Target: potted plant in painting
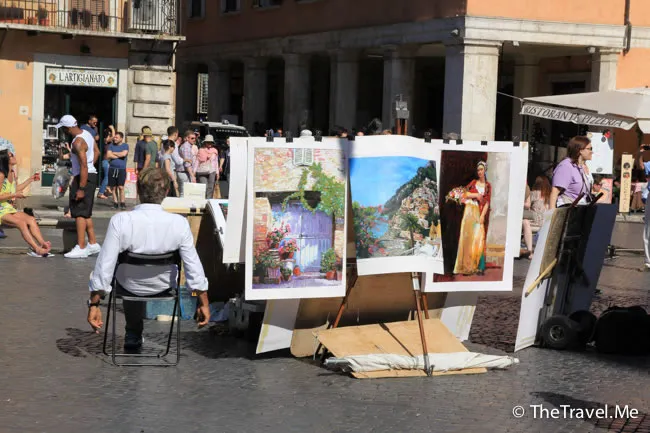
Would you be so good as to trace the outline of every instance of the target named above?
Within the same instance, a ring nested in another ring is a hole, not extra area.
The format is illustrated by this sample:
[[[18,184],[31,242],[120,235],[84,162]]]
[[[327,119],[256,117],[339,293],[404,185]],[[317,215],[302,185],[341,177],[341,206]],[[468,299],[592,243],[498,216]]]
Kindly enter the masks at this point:
[[[336,254],[333,248],[330,248],[322,254],[321,261],[321,272],[325,274],[325,278],[328,280],[336,280]]]
[[[266,269],[261,262],[260,258],[256,258],[255,261],[254,273],[253,278],[253,284],[260,284],[261,281],[264,276]]]
[[[293,275],[297,277],[301,275],[301,271],[300,266],[296,265],[294,268],[293,273]]]
[[[269,279],[277,282],[278,284],[281,277],[280,270],[280,262],[276,254],[268,250],[261,253],[259,257],[260,264],[266,269],[266,275]]]
[[[290,239],[285,241],[284,240],[283,244],[280,249],[280,252],[284,260],[285,259],[291,259],[293,258],[296,251],[299,251],[296,240],[294,239]]]
[[[290,232],[290,225],[282,223],[282,224],[278,229],[277,227],[273,229],[267,233],[267,242],[270,249],[278,249],[280,243],[284,238],[286,234]]]
[[[37,12],[38,24],[44,26],[49,26],[48,13],[47,9],[40,7]]]
[[[292,276],[292,270],[286,267],[282,267],[281,270],[281,274],[284,281],[286,282],[290,281]]]

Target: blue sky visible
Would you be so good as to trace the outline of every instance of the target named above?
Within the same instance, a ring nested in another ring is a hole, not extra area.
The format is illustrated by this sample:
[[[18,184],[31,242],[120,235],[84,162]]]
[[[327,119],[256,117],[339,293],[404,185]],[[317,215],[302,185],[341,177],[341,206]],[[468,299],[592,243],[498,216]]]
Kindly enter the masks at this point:
[[[429,161],[425,159],[410,157],[387,156],[383,157],[372,157],[350,158],[350,180],[352,201],[356,201],[363,206],[373,206],[384,205],[386,201],[392,197],[397,189],[415,176],[418,168],[426,166]]]

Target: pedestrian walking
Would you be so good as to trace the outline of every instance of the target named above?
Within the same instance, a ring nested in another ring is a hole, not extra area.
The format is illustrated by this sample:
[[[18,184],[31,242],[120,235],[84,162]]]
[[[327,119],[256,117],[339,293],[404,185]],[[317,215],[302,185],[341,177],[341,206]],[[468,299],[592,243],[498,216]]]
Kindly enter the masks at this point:
[[[203,142],[203,147],[198,151],[196,165],[196,178],[198,183],[206,184],[206,199],[212,199],[214,195],[215,183],[219,178],[219,153],[215,146],[213,135],[207,134]]]
[[[92,216],[95,191],[98,179],[96,170],[94,165],[99,156],[99,149],[91,134],[87,131],[79,128],[76,119],[70,115],[64,115],[55,127],[62,128],[64,132],[73,136],[71,150],[72,174],[73,178],[70,188],[69,202],[71,217],[75,219],[77,235],[77,245],[69,252],[63,255],[67,258],[85,258],[100,253],[101,247],[96,240]],[[88,238],[88,245],[86,245],[86,234]]]
[[[128,144],[123,142],[124,134],[121,132],[116,132],[113,139],[113,143],[109,147],[107,153],[109,161],[109,184],[112,188],[113,202],[113,207],[117,210],[119,206],[123,211],[126,207],[124,191],[124,187],[126,179],[126,162],[129,150]]]
[[[109,169],[110,161],[107,156],[108,149],[113,142],[114,137],[116,132],[113,125],[109,125],[109,127],[105,138],[104,139],[104,148],[102,162],[102,168],[100,188],[98,194],[97,198],[102,199],[108,199],[107,192],[111,195],[111,192],[107,191],[109,184]]]

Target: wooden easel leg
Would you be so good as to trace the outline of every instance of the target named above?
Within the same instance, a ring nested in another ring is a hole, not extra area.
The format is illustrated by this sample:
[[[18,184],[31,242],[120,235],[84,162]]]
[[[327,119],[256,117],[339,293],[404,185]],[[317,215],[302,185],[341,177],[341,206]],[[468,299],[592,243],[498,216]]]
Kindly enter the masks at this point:
[[[337,315],[333,323],[329,325],[327,329],[332,329],[337,328],[347,305],[348,299],[355,284],[358,278],[358,275],[355,268],[349,270],[347,277],[347,284],[346,293],[342,300],[338,310]],[[328,352],[325,347],[321,356],[321,363],[323,363]],[[322,343],[319,343],[316,350],[313,354],[317,354],[322,348]]]
[[[431,370],[425,332],[424,325],[422,317],[422,311],[420,299],[421,292],[420,289],[420,277],[419,273],[412,273],[412,278],[415,300],[417,317],[420,333],[423,350],[424,368],[427,376],[431,376]]]
[[[428,299],[426,293],[424,293],[420,290],[420,292],[423,308],[425,319],[429,320],[429,314]],[[420,288],[423,286],[423,282],[421,279],[420,284]]]

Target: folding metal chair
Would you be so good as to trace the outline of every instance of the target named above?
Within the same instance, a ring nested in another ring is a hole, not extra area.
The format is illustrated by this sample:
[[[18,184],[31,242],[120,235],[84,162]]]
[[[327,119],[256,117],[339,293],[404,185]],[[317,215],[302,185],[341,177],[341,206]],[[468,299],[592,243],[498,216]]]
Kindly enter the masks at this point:
[[[157,255],[148,255],[138,254],[126,251],[119,255],[113,279],[112,290],[109,296],[106,325],[103,343],[103,353],[108,357],[107,348],[108,329],[112,310],[112,331],[111,358],[114,365],[119,366],[176,366],[180,359],[180,294],[181,262],[180,251],[173,252]],[[171,324],[165,352],[144,354],[138,353],[116,353],[116,314],[118,297],[125,301],[145,302],[154,301],[174,301]],[[172,287],[158,294],[149,296],[138,296],[124,289],[117,281],[116,275],[118,267],[123,264],[138,266],[165,266],[176,265],[178,270],[177,275],[176,288]],[[176,327],[176,356],[174,362],[164,361],[170,350],[175,320],[179,321]],[[117,363],[117,357],[146,358],[155,358],[164,360],[159,362]]]

